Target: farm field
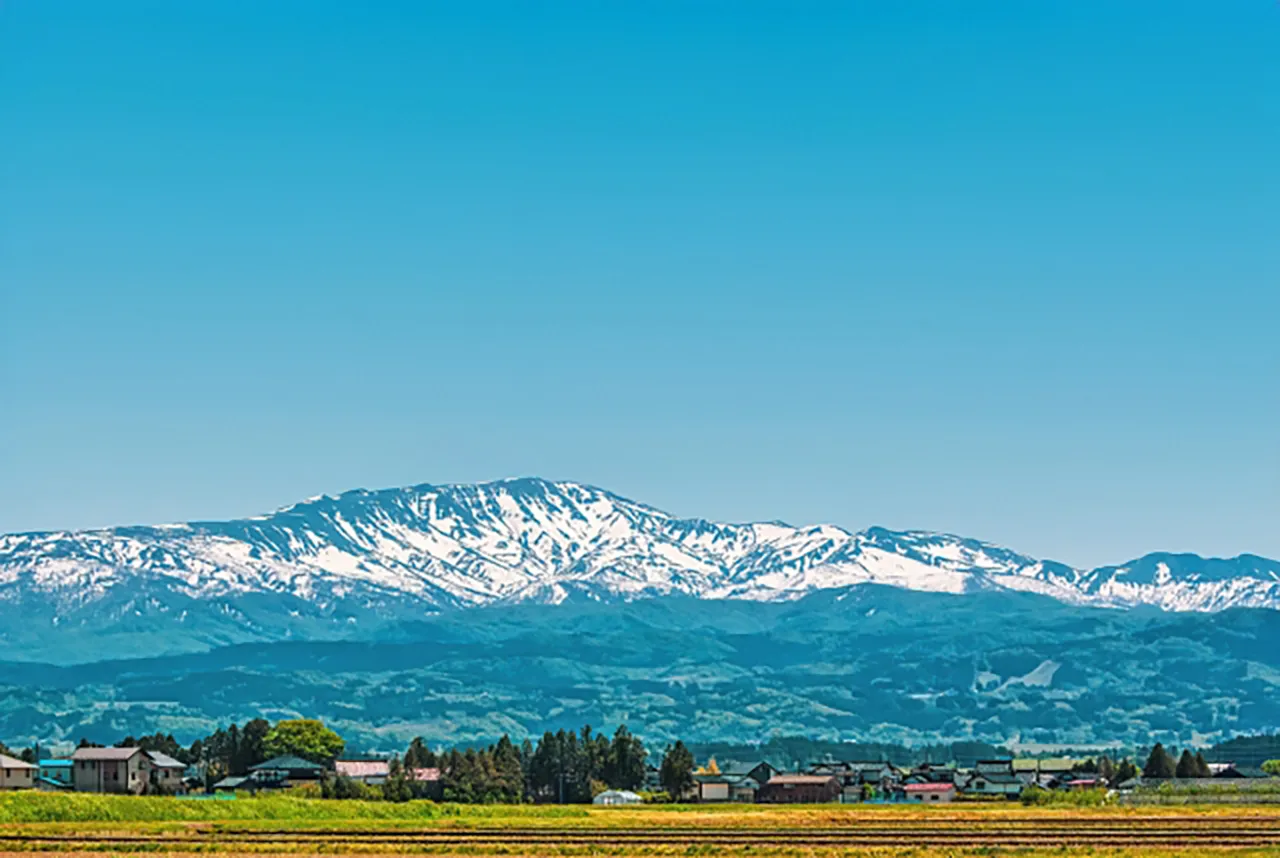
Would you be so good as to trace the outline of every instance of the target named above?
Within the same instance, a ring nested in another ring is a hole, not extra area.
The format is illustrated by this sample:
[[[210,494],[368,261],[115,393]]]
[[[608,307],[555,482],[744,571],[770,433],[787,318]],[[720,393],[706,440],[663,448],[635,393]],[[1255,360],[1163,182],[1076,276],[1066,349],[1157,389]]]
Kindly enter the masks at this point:
[[[588,856],[778,855],[799,858],[844,855],[1081,855],[1144,856],[1222,854],[1280,856],[1280,807],[1028,809],[1019,805],[951,805],[947,807],[865,806],[651,806],[630,808],[502,806],[471,806],[414,802],[402,804],[305,800],[279,796],[231,801],[191,801],[25,793],[0,797],[0,855],[63,854],[229,855],[347,855]]]

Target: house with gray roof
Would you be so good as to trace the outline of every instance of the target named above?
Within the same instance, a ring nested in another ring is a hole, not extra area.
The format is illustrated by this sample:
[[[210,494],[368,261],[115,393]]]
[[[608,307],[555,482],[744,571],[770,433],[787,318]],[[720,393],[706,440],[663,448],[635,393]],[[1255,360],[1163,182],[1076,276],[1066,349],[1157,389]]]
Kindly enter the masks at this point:
[[[77,748],[73,755],[73,783],[76,792],[142,794],[150,783],[151,763],[147,753],[136,747],[121,748]]]

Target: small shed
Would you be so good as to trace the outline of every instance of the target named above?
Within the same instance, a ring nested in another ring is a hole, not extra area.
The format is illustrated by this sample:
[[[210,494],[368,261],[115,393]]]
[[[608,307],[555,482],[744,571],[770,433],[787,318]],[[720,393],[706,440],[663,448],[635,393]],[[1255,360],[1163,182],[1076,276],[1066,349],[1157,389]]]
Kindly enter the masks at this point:
[[[643,798],[634,792],[626,790],[607,790],[595,796],[592,804],[599,805],[611,806],[620,805],[633,805],[643,803]]]
[[[904,784],[900,788],[904,800],[913,803],[949,803],[955,799],[957,792],[955,785],[951,783],[923,782]]]

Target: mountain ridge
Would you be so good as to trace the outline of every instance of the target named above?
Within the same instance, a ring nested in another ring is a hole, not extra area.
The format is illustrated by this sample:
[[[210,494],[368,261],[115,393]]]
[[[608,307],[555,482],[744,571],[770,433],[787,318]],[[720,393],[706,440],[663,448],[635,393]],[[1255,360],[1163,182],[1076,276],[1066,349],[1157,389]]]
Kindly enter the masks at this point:
[[[354,597],[367,603],[401,600],[428,611],[528,601],[559,602],[570,590],[618,600],[679,593],[710,599],[791,600],[817,590],[874,582],[923,591],[960,593],[993,588],[1039,593],[1072,604],[1123,608],[1146,604],[1169,610],[1214,611],[1232,607],[1280,608],[1280,563],[1254,555],[1220,558],[1157,552],[1125,563],[1085,570],[1031,557],[983,541],[949,534],[871,527],[857,533],[830,524],[794,526],[779,522],[725,523],[677,516],[587,484],[527,477],[476,484],[420,485],[317,496],[263,515],[239,519],[78,531],[47,531],[0,536],[0,601],[20,592],[46,594],[59,608],[94,603],[118,587],[160,581],[175,593],[202,599],[257,593],[290,596],[324,606]]]

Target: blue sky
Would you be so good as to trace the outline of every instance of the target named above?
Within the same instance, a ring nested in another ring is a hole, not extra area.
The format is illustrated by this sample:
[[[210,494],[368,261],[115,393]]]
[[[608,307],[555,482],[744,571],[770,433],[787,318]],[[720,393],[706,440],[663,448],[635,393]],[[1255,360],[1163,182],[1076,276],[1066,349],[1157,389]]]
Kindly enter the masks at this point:
[[[1153,549],[1280,555],[1280,223],[1280,8],[1272,0],[1009,2],[354,3],[7,0],[0,10],[0,532],[255,514],[323,491],[534,474],[587,481],[686,515],[946,529],[1080,565],[1119,561]]]

